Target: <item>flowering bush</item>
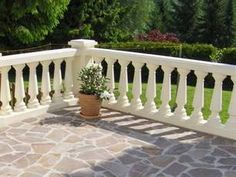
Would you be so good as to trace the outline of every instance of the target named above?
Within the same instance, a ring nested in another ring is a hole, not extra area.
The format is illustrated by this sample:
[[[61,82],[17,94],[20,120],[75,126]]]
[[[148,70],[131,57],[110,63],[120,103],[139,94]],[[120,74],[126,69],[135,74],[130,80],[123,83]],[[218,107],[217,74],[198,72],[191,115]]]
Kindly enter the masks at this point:
[[[144,41],[161,42],[172,42],[176,43],[180,42],[180,41],[174,33],[166,33],[164,34],[159,31],[161,30],[156,29],[154,30],[153,30],[146,34],[140,34],[135,38],[138,38],[136,39],[140,41]]]
[[[108,100],[110,98],[111,94],[110,94],[106,85],[108,79],[101,74],[102,72],[102,68],[100,65],[92,63],[93,64],[89,64],[84,68],[80,71],[79,76],[79,81],[81,81],[80,89],[80,93],[88,95],[95,95],[99,98]]]

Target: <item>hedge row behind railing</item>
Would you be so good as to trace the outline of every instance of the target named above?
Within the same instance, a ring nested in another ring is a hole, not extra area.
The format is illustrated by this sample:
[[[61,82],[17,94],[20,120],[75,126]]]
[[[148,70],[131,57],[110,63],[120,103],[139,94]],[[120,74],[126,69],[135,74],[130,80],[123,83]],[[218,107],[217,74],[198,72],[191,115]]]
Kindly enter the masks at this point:
[[[148,42],[122,42],[118,43],[106,43],[100,44],[96,47],[121,50],[137,52],[144,53],[156,54],[161,55],[172,56],[193,59],[207,61],[219,62],[231,64],[236,64],[236,48],[217,49],[217,48],[211,45],[207,44],[190,44],[182,43],[184,44],[174,43],[168,43]]]

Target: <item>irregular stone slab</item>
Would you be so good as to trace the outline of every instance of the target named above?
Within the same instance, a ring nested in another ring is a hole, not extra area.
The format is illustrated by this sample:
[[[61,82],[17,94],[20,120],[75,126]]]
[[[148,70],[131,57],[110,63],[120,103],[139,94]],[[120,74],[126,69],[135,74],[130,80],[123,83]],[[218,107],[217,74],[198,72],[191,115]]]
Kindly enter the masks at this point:
[[[203,141],[199,143],[195,146],[195,148],[200,149],[210,149],[211,147],[209,142],[207,141]]]
[[[146,164],[147,163],[138,162],[134,164],[131,168],[129,172],[129,176],[132,177],[139,177],[144,176],[144,174],[148,172],[150,168],[151,167]]]
[[[184,163],[189,163],[195,161],[192,159],[193,158],[188,155],[183,155],[179,157],[179,162]]]
[[[190,151],[188,153],[186,153],[194,159],[200,159],[205,157],[210,151],[206,149],[195,149]]]
[[[113,153],[116,153],[121,152],[128,148],[129,148],[129,144],[125,143],[117,143],[117,144],[107,147],[106,149]]]
[[[212,144],[215,145],[225,145],[230,146],[228,145],[232,146],[235,146],[236,145],[236,141],[224,138],[220,137],[216,137],[212,140]]]
[[[210,164],[214,164],[214,163],[216,160],[216,158],[211,156],[207,156],[201,159],[200,160],[200,161],[205,162]]]
[[[147,159],[152,163],[152,164],[158,167],[164,168],[165,167],[175,160],[175,157],[164,155],[160,156],[159,156]]]
[[[231,158],[227,157],[229,158],[221,158],[218,162],[218,163],[226,165],[235,165],[236,167],[236,158]]]
[[[60,158],[61,156],[60,154],[52,153],[48,154],[47,154],[42,157],[39,161],[39,164],[42,165],[42,166],[47,168],[52,166],[56,164]]]
[[[31,146],[30,145],[26,145],[22,144],[23,145],[20,144],[18,145],[13,146],[13,149],[16,151],[24,153],[32,151],[31,150]]]
[[[91,151],[86,151],[79,154],[78,157],[79,158],[85,160],[106,160],[111,159],[114,157],[111,154],[106,151],[102,149],[95,149]]]
[[[12,149],[10,148],[11,147],[6,144],[0,143],[0,154],[4,154],[7,153],[12,152]]]
[[[67,173],[71,173],[76,170],[83,168],[85,168],[89,167],[88,165],[83,162],[79,160],[72,159],[67,157],[64,157],[55,167],[56,170]]]
[[[223,157],[229,157],[230,155],[226,152],[217,148],[215,148],[213,152],[211,154],[212,156]]]
[[[24,173],[19,176],[22,177],[42,177],[38,174],[27,172]]]
[[[219,146],[219,148],[234,155],[236,155],[236,146]]]
[[[63,130],[57,129],[55,130],[53,130],[48,136],[47,134],[47,138],[48,138],[56,142],[60,141],[64,138],[69,135],[69,133]]]
[[[84,169],[78,170],[78,171],[71,174],[70,173],[70,177],[95,177],[95,175],[94,171],[90,170],[92,169],[86,168],[88,169]]]
[[[27,172],[29,172],[40,175],[41,176],[45,175],[49,170],[50,169],[47,169],[39,165],[36,165],[32,166],[26,169]]]
[[[223,176],[222,172],[218,169],[214,169],[200,168],[195,168],[197,169],[193,169],[187,172],[193,177],[223,177]]]
[[[36,144],[32,144],[32,147],[35,153],[37,153],[41,154],[46,153],[51,149],[53,149],[51,148],[55,145],[51,143],[38,143]]]
[[[31,129],[30,130],[31,132],[35,132],[44,134],[49,132],[51,129],[52,128],[40,126],[36,126]]]
[[[144,152],[150,156],[156,156],[161,154],[162,150],[154,146],[144,146],[139,149],[143,152]]]
[[[236,177],[236,171],[226,171],[224,174],[225,177]]]
[[[177,163],[174,163],[172,164],[162,172],[166,173],[164,174],[168,174],[173,176],[177,176],[181,173],[186,169],[187,169],[187,166],[185,166],[181,164]]]
[[[97,140],[96,143],[97,146],[100,147],[104,147],[113,145],[119,142],[118,141],[118,140],[111,136],[108,136]]]
[[[140,159],[137,158],[129,155],[128,154],[124,154],[120,157],[117,158],[124,164],[131,164],[140,160]]]
[[[107,161],[106,162],[100,163],[98,165],[105,169],[106,169],[116,176],[117,177],[122,177],[126,176],[127,173],[128,175],[128,167],[125,165],[119,163]]]
[[[26,154],[22,153],[10,153],[12,154],[8,154],[0,156],[0,162],[9,163],[10,163],[20,158]]]
[[[192,146],[193,145],[187,144],[179,144],[175,145],[169,148],[166,152],[166,154],[175,155],[180,155],[184,153],[189,151]]]

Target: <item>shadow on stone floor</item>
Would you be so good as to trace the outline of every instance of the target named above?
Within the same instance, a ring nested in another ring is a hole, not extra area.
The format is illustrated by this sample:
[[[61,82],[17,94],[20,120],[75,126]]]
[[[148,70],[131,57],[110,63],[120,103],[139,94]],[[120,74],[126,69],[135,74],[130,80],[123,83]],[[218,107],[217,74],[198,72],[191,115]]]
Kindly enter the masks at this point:
[[[135,146],[126,149],[114,156],[114,155],[102,160],[100,163],[91,163],[89,167],[83,169],[71,174],[64,174],[65,177],[69,176],[78,177],[96,177],[110,177],[123,177],[127,176],[134,177],[167,177],[171,176],[188,177],[232,177],[236,177],[236,142],[234,141],[205,134],[195,132],[150,120],[110,110],[104,109],[102,111],[103,115],[101,119],[88,121],[80,118],[78,115],[79,109],[78,107],[70,107],[54,113],[54,115],[41,120],[40,124],[45,125],[57,124],[75,127],[83,127],[87,125],[92,126],[137,140],[137,142],[133,141],[133,145],[137,144],[141,145],[137,147]],[[74,157],[79,159],[82,157],[78,156]]]

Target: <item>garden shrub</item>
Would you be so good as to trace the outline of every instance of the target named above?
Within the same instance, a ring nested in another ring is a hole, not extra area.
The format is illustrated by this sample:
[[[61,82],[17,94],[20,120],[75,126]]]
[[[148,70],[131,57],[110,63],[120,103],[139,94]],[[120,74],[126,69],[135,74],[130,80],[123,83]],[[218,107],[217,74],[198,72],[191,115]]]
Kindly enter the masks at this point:
[[[111,43],[107,43],[99,44],[99,46],[97,47],[103,48],[107,48],[121,50],[137,52],[144,53],[154,54],[170,56],[178,57],[180,54],[180,50],[182,46],[182,57],[185,58],[196,59],[198,60],[211,61],[210,55],[216,51],[216,49],[214,46],[206,44],[184,44],[186,43],[180,44],[176,43],[164,42],[139,42],[135,41],[137,42],[129,42]]]
[[[224,50],[223,48],[221,62],[223,63],[232,64],[236,65],[236,48],[225,48]]]

